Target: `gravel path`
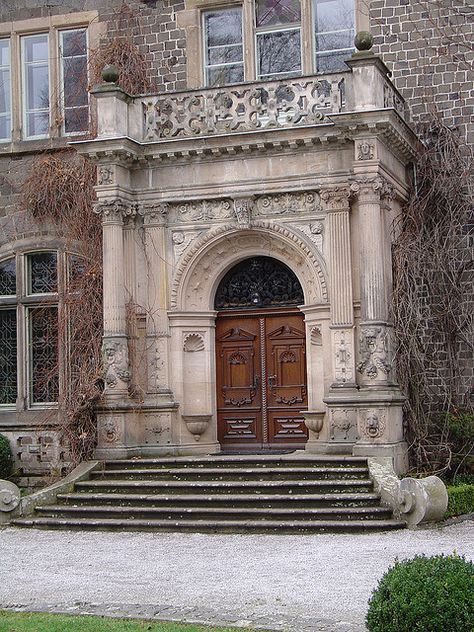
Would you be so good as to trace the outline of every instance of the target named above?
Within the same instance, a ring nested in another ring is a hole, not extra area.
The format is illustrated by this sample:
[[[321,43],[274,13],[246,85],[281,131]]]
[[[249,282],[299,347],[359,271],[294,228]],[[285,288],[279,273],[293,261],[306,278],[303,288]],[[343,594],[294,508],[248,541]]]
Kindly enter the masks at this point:
[[[367,600],[378,579],[395,558],[411,557],[417,553],[429,554],[458,552],[474,560],[474,520],[427,530],[355,535],[314,535],[292,536],[172,534],[52,531],[6,528],[0,531],[0,607],[29,610],[153,617],[167,619],[230,624],[296,632],[356,632],[363,631]]]

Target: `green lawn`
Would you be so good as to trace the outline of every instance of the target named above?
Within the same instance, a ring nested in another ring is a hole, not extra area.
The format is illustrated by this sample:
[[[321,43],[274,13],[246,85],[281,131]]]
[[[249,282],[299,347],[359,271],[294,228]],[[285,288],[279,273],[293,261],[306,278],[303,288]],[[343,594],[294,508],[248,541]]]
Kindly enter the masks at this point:
[[[91,616],[77,616],[31,613],[20,612],[0,611],[0,632],[138,632],[236,632],[236,628],[228,628],[193,625],[186,625],[153,621],[117,619]],[[257,632],[246,628],[246,632]]]

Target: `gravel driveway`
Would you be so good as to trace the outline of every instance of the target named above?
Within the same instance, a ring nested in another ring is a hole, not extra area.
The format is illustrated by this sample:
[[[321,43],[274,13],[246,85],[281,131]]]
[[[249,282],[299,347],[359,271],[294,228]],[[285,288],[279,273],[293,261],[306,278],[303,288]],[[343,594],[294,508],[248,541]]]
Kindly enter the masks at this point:
[[[93,613],[255,626],[274,630],[328,632],[363,631],[367,600],[378,579],[396,558],[411,557],[418,553],[432,554],[456,552],[474,560],[474,521],[467,521],[435,529],[354,535],[305,535],[299,536],[171,534],[51,531],[11,528],[0,529],[0,608],[79,613]]]

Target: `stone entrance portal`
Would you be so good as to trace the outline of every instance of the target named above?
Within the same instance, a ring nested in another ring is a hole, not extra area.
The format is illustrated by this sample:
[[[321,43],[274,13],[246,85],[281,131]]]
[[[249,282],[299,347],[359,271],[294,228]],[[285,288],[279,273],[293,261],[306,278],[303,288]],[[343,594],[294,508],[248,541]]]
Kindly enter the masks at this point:
[[[306,356],[303,314],[293,306],[304,302],[303,291],[295,275],[282,263],[268,257],[255,257],[246,260],[231,269],[222,280],[216,292],[215,306],[219,311],[216,323],[216,367],[218,440],[223,450],[230,451],[303,448],[308,434],[301,411],[307,408]]]

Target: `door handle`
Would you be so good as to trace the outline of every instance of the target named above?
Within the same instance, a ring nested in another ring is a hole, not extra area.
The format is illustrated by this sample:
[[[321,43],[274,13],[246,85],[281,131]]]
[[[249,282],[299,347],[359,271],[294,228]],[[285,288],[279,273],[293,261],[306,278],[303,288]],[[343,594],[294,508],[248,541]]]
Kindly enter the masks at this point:
[[[272,389],[275,387],[277,376],[275,375],[269,375],[268,378],[268,384],[270,389]]]

